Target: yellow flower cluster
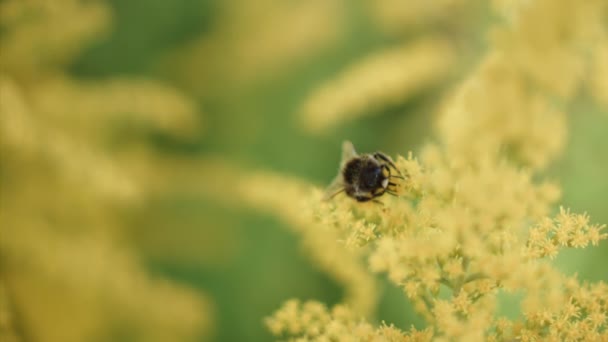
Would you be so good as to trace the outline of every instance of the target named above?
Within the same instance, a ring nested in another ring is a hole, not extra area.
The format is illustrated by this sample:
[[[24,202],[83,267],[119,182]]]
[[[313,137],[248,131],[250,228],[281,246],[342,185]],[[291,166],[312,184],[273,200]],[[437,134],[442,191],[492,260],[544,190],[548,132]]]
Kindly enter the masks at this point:
[[[384,324],[377,328],[362,320],[344,305],[337,305],[330,310],[321,303],[313,301],[302,303],[297,300],[289,300],[283,306],[272,318],[266,319],[266,323],[272,333],[278,336],[285,335],[294,336],[294,341],[357,341],[384,341],[388,342],[395,341],[411,342],[420,341],[431,341],[432,333],[429,329],[418,331],[413,326],[409,332],[405,333],[391,325]]]
[[[441,138],[451,153],[474,156],[480,154],[505,155],[517,162],[535,168],[543,168],[561,152],[566,138],[566,123],[562,105],[569,102],[581,87],[586,78],[585,72],[588,68],[588,54],[600,56],[608,29],[603,14],[606,9],[605,1],[589,1],[584,4],[566,1],[560,2],[540,0],[536,1],[496,1],[496,7],[505,20],[504,25],[497,26],[491,33],[492,47],[478,67],[446,105],[439,122]],[[599,74],[595,82],[600,93],[605,74]]]
[[[589,224],[589,217],[585,215],[570,214],[566,209],[560,207],[560,212],[555,219],[546,218],[542,219],[539,223],[530,228],[527,246],[527,252],[529,257],[536,258],[547,256],[554,258],[562,247],[586,248],[589,244],[594,246],[598,245],[600,240],[608,238],[608,234],[601,231],[607,227],[605,225]]]
[[[563,148],[566,138],[566,115],[549,98],[538,93],[528,91],[527,78],[510,63],[510,58],[499,52],[487,57],[473,74],[456,93],[451,101],[446,104],[439,121],[440,136],[451,153],[464,156],[470,156],[474,160],[477,155],[484,154],[492,156],[505,155],[522,164],[536,168],[542,168],[558,155]]]
[[[522,303],[522,310],[526,318],[525,322],[510,322],[506,320],[502,320],[497,324],[496,335],[492,335],[494,340],[502,340],[515,336],[523,341],[536,341],[540,340],[551,341],[604,341],[608,338],[605,327],[607,322],[608,302],[608,286],[602,282],[596,284],[580,283],[574,278],[564,279],[564,288],[561,301],[559,306],[545,307],[526,302]]]
[[[460,163],[455,159],[440,155],[439,148],[429,147],[423,154],[421,165],[400,158],[396,164],[407,174],[409,168],[419,175],[410,179],[420,196],[406,193],[415,199],[413,207],[403,211],[402,206],[412,206],[410,201],[389,208],[401,214],[407,213],[398,225],[390,224],[401,229],[399,233],[378,238],[377,246],[370,254],[370,269],[387,273],[390,280],[401,286],[423,316],[435,324],[440,334],[450,339],[471,340],[483,340],[495,324],[496,296],[500,289],[507,291],[527,291],[524,301],[531,310],[561,307],[567,297],[561,290],[561,276],[548,265],[536,260],[550,254],[544,253],[549,239],[556,246],[582,247],[608,237],[600,232],[603,226],[589,224],[587,216],[573,215],[563,210],[554,221],[546,218],[550,207],[557,199],[559,192],[551,183],[534,184],[529,173],[517,170],[507,163],[497,164],[486,161],[477,166]],[[452,298],[448,300],[437,300],[442,288],[451,290]],[[538,222],[529,229],[528,222]]]
[[[301,120],[306,128],[314,132],[324,131],[333,127],[340,123],[360,117],[387,106],[397,104],[423,90],[436,84],[440,80],[445,79],[454,62],[454,50],[447,41],[437,38],[430,37],[407,45],[378,53],[360,61],[343,72],[336,78],[323,85],[310,96],[303,106],[301,114]]]
[[[592,0],[582,3],[567,1],[558,2],[545,0],[537,1],[506,1],[498,0],[495,7],[507,22],[492,32],[492,40],[494,47],[508,58],[508,62],[520,71],[521,75],[529,79],[532,85],[540,87],[540,91],[566,99],[571,98],[579,88],[584,78],[585,66],[588,56],[605,38],[606,31],[605,12],[608,5],[602,0]]]
[[[551,207],[559,197],[559,191],[552,183],[533,183],[530,173],[517,169],[507,162],[496,164],[488,159],[474,166],[464,160],[444,155],[439,147],[431,145],[424,150],[420,162],[412,157],[397,159],[397,167],[408,176],[400,191],[402,198],[383,200],[386,206],[380,207],[375,204],[358,204],[343,196],[330,203],[319,202],[320,195],[306,196],[306,186],[302,185],[300,193],[264,191],[271,184],[286,189],[294,188],[296,182],[268,178],[259,180],[255,188],[243,187],[250,204],[259,208],[275,202],[269,210],[291,219],[291,223],[302,235],[310,254],[327,256],[317,261],[328,273],[340,278],[340,261],[344,269],[350,269],[351,260],[337,253],[337,240],[354,253],[368,256],[370,271],[385,272],[390,280],[401,287],[416,309],[434,329],[399,333],[396,329],[392,339],[380,334],[386,327],[375,330],[358,314],[346,319],[338,315],[349,310],[337,305],[331,312],[318,303],[289,302],[266,322],[270,330],[278,336],[289,336],[296,340],[374,340],[384,338],[391,340],[501,340],[534,338],[559,340],[569,338],[574,325],[586,327],[576,340],[594,340],[605,335],[603,316],[608,308],[608,302],[601,300],[594,306],[576,297],[592,292],[600,298],[608,297],[605,284],[581,285],[575,280],[567,280],[544,259],[561,247],[585,247],[608,237],[602,230],[604,226],[590,224],[587,216],[571,214],[562,209],[555,219],[547,218]],[[523,319],[513,321],[497,316],[499,293],[524,292],[521,304]],[[362,283],[344,284],[347,294]],[[446,299],[440,294],[447,292],[451,295]],[[327,267],[327,260],[332,260],[333,267]],[[351,307],[353,300],[346,300],[347,307]],[[573,302],[574,308],[566,309]]]
[[[403,332],[392,329],[388,337],[339,304],[331,310],[316,302],[289,301],[265,322],[270,330],[279,337],[294,340],[358,340],[509,341],[591,341],[608,340],[608,286],[604,283],[588,284],[562,275],[551,263],[551,259],[564,247],[583,248],[606,239],[605,226],[591,223],[587,215],[573,214],[562,208],[553,219],[550,215],[561,195],[557,184],[542,180],[541,170],[562,152],[567,130],[564,109],[588,78],[584,73],[590,65],[587,56],[596,54],[595,43],[603,38],[608,30],[602,16],[607,4],[601,1],[579,2],[538,0],[512,2],[496,1],[496,7],[504,17],[504,22],[492,32],[493,45],[479,65],[454,93],[441,112],[439,142],[426,145],[417,157],[397,158],[396,166],[406,177],[400,185],[398,198],[381,198],[385,205],[361,204],[344,197],[337,197],[329,203],[310,201],[289,215],[301,215],[300,232],[329,230],[350,250],[368,258],[370,271],[387,273],[389,280],[401,288],[428,324],[427,330]],[[500,296],[519,294],[521,316],[510,319],[500,316]],[[342,88],[356,87],[361,78],[354,78]],[[322,222],[303,227],[304,220]],[[333,119],[327,119],[333,126],[345,118]],[[276,213],[289,210],[284,206],[272,210]],[[268,179],[260,188],[273,186]]]
[[[608,236],[601,233],[602,226],[590,225],[586,216],[571,215],[565,210],[554,220],[549,220],[551,229],[540,230],[548,226],[546,215],[559,196],[559,190],[550,183],[534,184],[530,173],[516,169],[507,163],[495,164],[489,159],[476,165],[443,154],[438,146],[430,146],[423,152],[421,162],[411,157],[397,159],[397,166],[408,178],[399,191],[404,199],[386,199],[381,211],[376,204],[361,205],[341,196],[329,203],[320,201],[321,194],[304,183],[276,176],[262,174],[246,177],[239,183],[240,195],[249,206],[276,213],[302,235],[303,243],[318,265],[345,287],[347,295],[345,302],[356,314],[350,319],[336,318],[318,303],[298,304],[292,301],[267,320],[267,326],[278,336],[319,340],[340,336],[339,340],[373,340],[382,336],[362,319],[371,312],[373,282],[357,262],[362,256],[369,256],[369,269],[374,272],[386,272],[390,280],[401,287],[417,309],[435,328],[424,332],[399,332],[394,339],[430,340],[430,337],[464,340],[476,340],[522,336],[526,330],[499,330],[499,325],[506,323],[518,327],[532,324],[530,320],[515,322],[495,317],[498,292],[528,291],[522,301],[522,311],[557,310],[570,300],[571,296],[563,290],[563,277],[545,262],[537,260],[545,255],[531,253],[556,231],[568,231],[572,234],[563,242],[565,246],[582,246],[585,242],[596,243]],[[560,326],[548,332],[558,337],[565,333]],[[448,290],[452,295],[450,299],[439,299],[440,292]],[[603,326],[599,325],[589,333],[600,333]],[[350,311],[338,305],[335,310],[342,313]],[[274,189],[278,186],[283,189],[279,195]],[[530,221],[538,223],[528,230]]]

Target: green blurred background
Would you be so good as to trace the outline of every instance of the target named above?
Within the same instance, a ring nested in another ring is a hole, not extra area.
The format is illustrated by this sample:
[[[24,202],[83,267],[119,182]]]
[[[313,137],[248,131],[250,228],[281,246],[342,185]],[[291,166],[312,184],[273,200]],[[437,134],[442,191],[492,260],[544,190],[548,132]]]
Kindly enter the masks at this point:
[[[154,131],[145,137],[159,154],[187,159],[221,159],[238,165],[243,171],[265,169],[299,177],[324,187],[334,176],[339,158],[341,141],[350,138],[361,151],[382,150],[392,155],[416,150],[433,136],[433,116],[441,99],[470,69],[484,49],[486,29],[493,19],[481,2],[455,6],[451,14],[442,13],[397,29],[385,28],[371,15],[368,1],[337,2],[334,37],[292,56],[256,64],[249,55],[239,56],[234,46],[261,38],[253,34],[247,37],[248,29],[273,20],[284,11],[299,11],[308,8],[299,1],[263,1],[264,5],[236,1],[186,0],[111,0],[112,22],[109,33],[92,41],[69,66],[69,72],[74,78],[96,81],[118,76],[156,79],[176,87],[197,101],[204,129],[186,139],[176,139]],[[316,269],[303,252],[295,235],[275,218],[246,209],[235,209],[210,195],[177,189],[147,200],[144,206],[125,216],[132,228],[128,235],[138,248],[149,271],[201,291],[211,300],[214,326],[211,341],[262,341],[272,339],[261,321],[289,298],[316,299],[331,305],[341,300],[341,289]],[[458,49],[454,70],[441,81],[419,90],[402,101],[374,109],[372,114],[350,121],[324,134],[309,133],[302,129],[296,116],[304,102],[317,87],[360,59],[389,47],[404,44],[430,34],[441,36],[457,43]],[[571,108],[569,144],[563,157],[550,168],[549,175],[563,184],[563,204],[578,212],[588,211],[594,222],[608,222],[608,143],[605,138],[608,130],[608,115],[583,94]],[[608,260],[608,245],[605,241],[598,247],[564,252],[555,262],[568,274],[578,273],[583,280],[608,280],[608,274],[602,260]],[[381,279],[382,298],[377,318],[404,328],[421,324],[398,289]],[[203,52],[184,59],[189,45],[209,38],[209,58]],[[315,28],[317,15],[311,9],[310,27]],[[270,32],[290,29],[269,26]],[[294,35],[296,47],[300,36]],[[258,11],[266,14],[258,19]]]

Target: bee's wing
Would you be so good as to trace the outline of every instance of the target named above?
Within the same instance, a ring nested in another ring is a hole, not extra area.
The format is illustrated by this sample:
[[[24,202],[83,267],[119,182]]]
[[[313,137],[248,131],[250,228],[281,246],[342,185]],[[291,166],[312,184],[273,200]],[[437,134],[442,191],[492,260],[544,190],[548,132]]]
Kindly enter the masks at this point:
[[[327,201],[343,191],[344,191],[344,189],[341,172],[339,173],[330,184],[326,189],[323,197],[323,201]]]
[[[351,141],[345,140],[342,145],[342,147],[341,166],[342,166],[346,163],[345,162],[353,158],[358,156],[358,155]]]
[[[344,190],[344,186],[342,176],[342,169],[345,163],[349,160],[357,156],[357,154],[352,143],[349,141],[344,141],[342,145],[342,153],[340,167],[338,174],[330,184],[327,188],[324,195],[323,200],[327,201]]]

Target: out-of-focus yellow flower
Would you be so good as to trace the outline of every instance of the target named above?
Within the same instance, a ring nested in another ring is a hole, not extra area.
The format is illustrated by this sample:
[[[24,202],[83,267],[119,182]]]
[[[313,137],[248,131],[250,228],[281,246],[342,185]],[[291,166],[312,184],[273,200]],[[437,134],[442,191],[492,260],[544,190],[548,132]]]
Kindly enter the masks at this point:
[[[446,78],[453,64],[455,55],[453,49],[447,41],[437,38],[427,38],[419,41],[378,53],[356,63],[343,72],[336,78],[329,81],[314,92],[304,104],[301,113],[301,120],[307,129],[314,132],[325,131],[341,123],[374,113],[374,111],[384,107],[397,104]]]
[[[130,124],[136,127],[147,127],[179,136],[187,136],[200,133],[202,128],[200,119],[195,103],[172,87],[150,80],[119,78],[101,82],[89,82],[75,81],[64,78],[56,78],[37,85],[30,90],[32,110],[40,113],[50,120],[82,130],[84,134],[95,134],[99,129],[100,125],[121,124]],[[66,103],[70,103],[70,109],[65,108]]]
[[[452,0],[435,0],[405,3],[398,0],[369,0],[365,2],[370,10],[371,16],[375,24],[384,32],[391,34],[402,34],[407,31],[415,29],[421,26],[430,26],[440,21],[444,23],[450,19],[457,20],[461,20],[463,13],[458,10],[466,6],[468,1]]]
[[[73,58],[82,48],[83,44],[107,30],[110,20],[110,14],[109,7],[102,1],[60,0],[51,2],[42,0],[25,1],[15,0],[7,0],[0,3],[0,27],[2,31],[2,38],[0,42],[0,71],[9,72],[20,77],[36,79],[50,71],[57,71]]]
[[[367,316],[372,314],[375,309],[377,298],[375,283],[373,278],[364,266],[359,255],[356,251],[345,248],[339,241],[345,239],[332,226],[350,217],[350,213],[346,210],[340,210],[334,211],[326,205],[316,205],[321,202],[322,192],[318,190],[311,190],[310,184],[272,174],[259,173],[248,176],[242,176],[237,189],[240,196],[248,206],[267,211],[277,215],[284,220],[300,234],[306,249],[318,266],[345,288],[345,301],[358,315]]]
[[[492,35],[495,47],[507,56],[510,63],[521,71],[536,86],[547,92],[568,99],[572,97],[579,87],[584,77],[585,67],[588,51],[597,47],[598,39],[606,32],[605,21],[606,2],[602,0],[591,0],[583,3],[563,1],[540,0],[542,1],[513,1],[511,5],[504,1],[497,1],[497,7],[507,20],[506,24],[496,28]]]
[[[605,106],[608,107],[608,37],[600,41],[593,55],[594,61],[593,68],[595,71],[591,77],[592,85],[592,91],[596,99]]]
[[[249,83],[253,79],[267,79],[291,66],[309,58],[317,51],[331,45],[342,35],[345,4],[342,0],[319,0],[299,2],[288,2],[277,0],[265,0],[263,1],[234,3],[230,1],[219,3],[220,7],[217,21],[218,25],[212,32],[186,44],[169,55],[162,68],[167,70],[169,76],[198,94],[217,95],[218,87],[224,89]]]
[[[451,152],[472,157],[482,154],[506,156],[523,165],[537,169],[542,169],[558,156],[564,146],[566,135],[564,104],[571,100],[584,81],[588,61],[587,54],[596,48],[608,29],[602,19],[606,6],[601,0],[582,3],[538,0],[534,1],[495,2],[496,7],[505,19],[504,25],[497,25],[491,34],[493,45],[479,66],[445,106],[439,121],[441,137]]]
[[[566,141],[566,116],[549,98],[530,90],[526,78],[510,63],[507,55],[498,52],[488,56],[471,78],[466,81],[463,85],[445,105],[439,120],[439,127],[441,136],[451,153],[474,158],[479,155],[505,155],[525,165],[537,168],[543,168],[560,153]]]
[[[96,83],[76,81],[65,72],[65,66],[83,45],[107,26],[109,18],[108,7],[101,1],[62,0],[49,2],[9,0],[0,4],[2,38],[0,45],[0,164],[2,183],[0,190],[0,248],[2,255],[0,262],[0,339],[14,335],[18,338],[51,341],[111,340],[120,334],[147,341],[192,340],[211,332],[211,302],[199,292],[149,274],[137,251],[125,241],[126,234],[120,210],[134,208],[148,193],[132,164],[122,164],[118,155],[107,150],[111,124],[129,123],[147,129],[151,128],[181,136],[195,133],[198,121],[197,110],[193,102],[173,89],[153,81],[129,80],[122,79]],[[153,163],[144,166],[149,171],[153,168]]]

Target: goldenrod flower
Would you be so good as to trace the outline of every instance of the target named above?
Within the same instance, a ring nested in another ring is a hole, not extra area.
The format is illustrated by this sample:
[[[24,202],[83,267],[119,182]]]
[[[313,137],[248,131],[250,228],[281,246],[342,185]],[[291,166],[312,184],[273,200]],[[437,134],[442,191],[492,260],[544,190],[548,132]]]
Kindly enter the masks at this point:
[[[442,341],[479,341],[598,340],[607,339],[606,320],[608,289],[605,283],[589,284],[562,275],[550,262],[562,248],[584,248],[608,238],[604,225],[591,223],[587,215],[573,214],[562,207],[554,217],[550,214],[560,198],[560,188],[553,182],[543,180],[541,170],[562,152],[567,132],[565,106],[585,80],[584,73],[588,60],[584,55],[608,29],[600,18],[606,5],[598,0],[582,3],[539,0],[514,2],[495,1],[496,7],[506,20],[493,31],[493,44],[478,66],[446,102],[439,118],[439,142],[427,144],[418,155],[396,158],[397,167],[405,177],[398,190],[399,198],[382,198],[383,206],[360,205],[339,196],[331,204],[310,202],[299,212],[316,212],[322,224],[298,228],[312,231],[327,229],[338,235],[336,239],[368,259],[370,271],[385,273],[390,281],[401,288],[430,327],[424,337],[414,332],[398,332],[391,335],[403,340],[417,337]],[[369,81],[376,70],[383,73],[400,72],[399,65],[377,62],[353,71],[331,85],[323,88],[307,105],[304,117],[312,129],[325,129],[351,118],[353,113],[380,98],[360,85]],[[378,340],[380,328],[369,327],[369,323],[326,314],[322,329],[315,325],[315,334],[339,340]],[[509,319],[497,316],[498,295],[503,292],[522,292],[520,317]],[[307,340],[317,340],[317,335],[307,335],[305,326],[292,335],[288,329],[276,327],[289,326],[282,308],[267,321],[279,336]],[[387,87],[386,100],[406,95],[407,91],[398,87]],[[302,323],[300,305],[291,303],[289,319]],[[352,335],[356,331],[366,331],[368,335]]]
[[[445,78],[454,62],[454,48],[446,41],[439,38],[430,37],[425,39],[373,55],[343,71],[339,76],[323,85],[306,100],[301,111],[300,119],[308,130],[315,132],[325,131],[340,123],[367,115],[380,108],[396,104]]]

